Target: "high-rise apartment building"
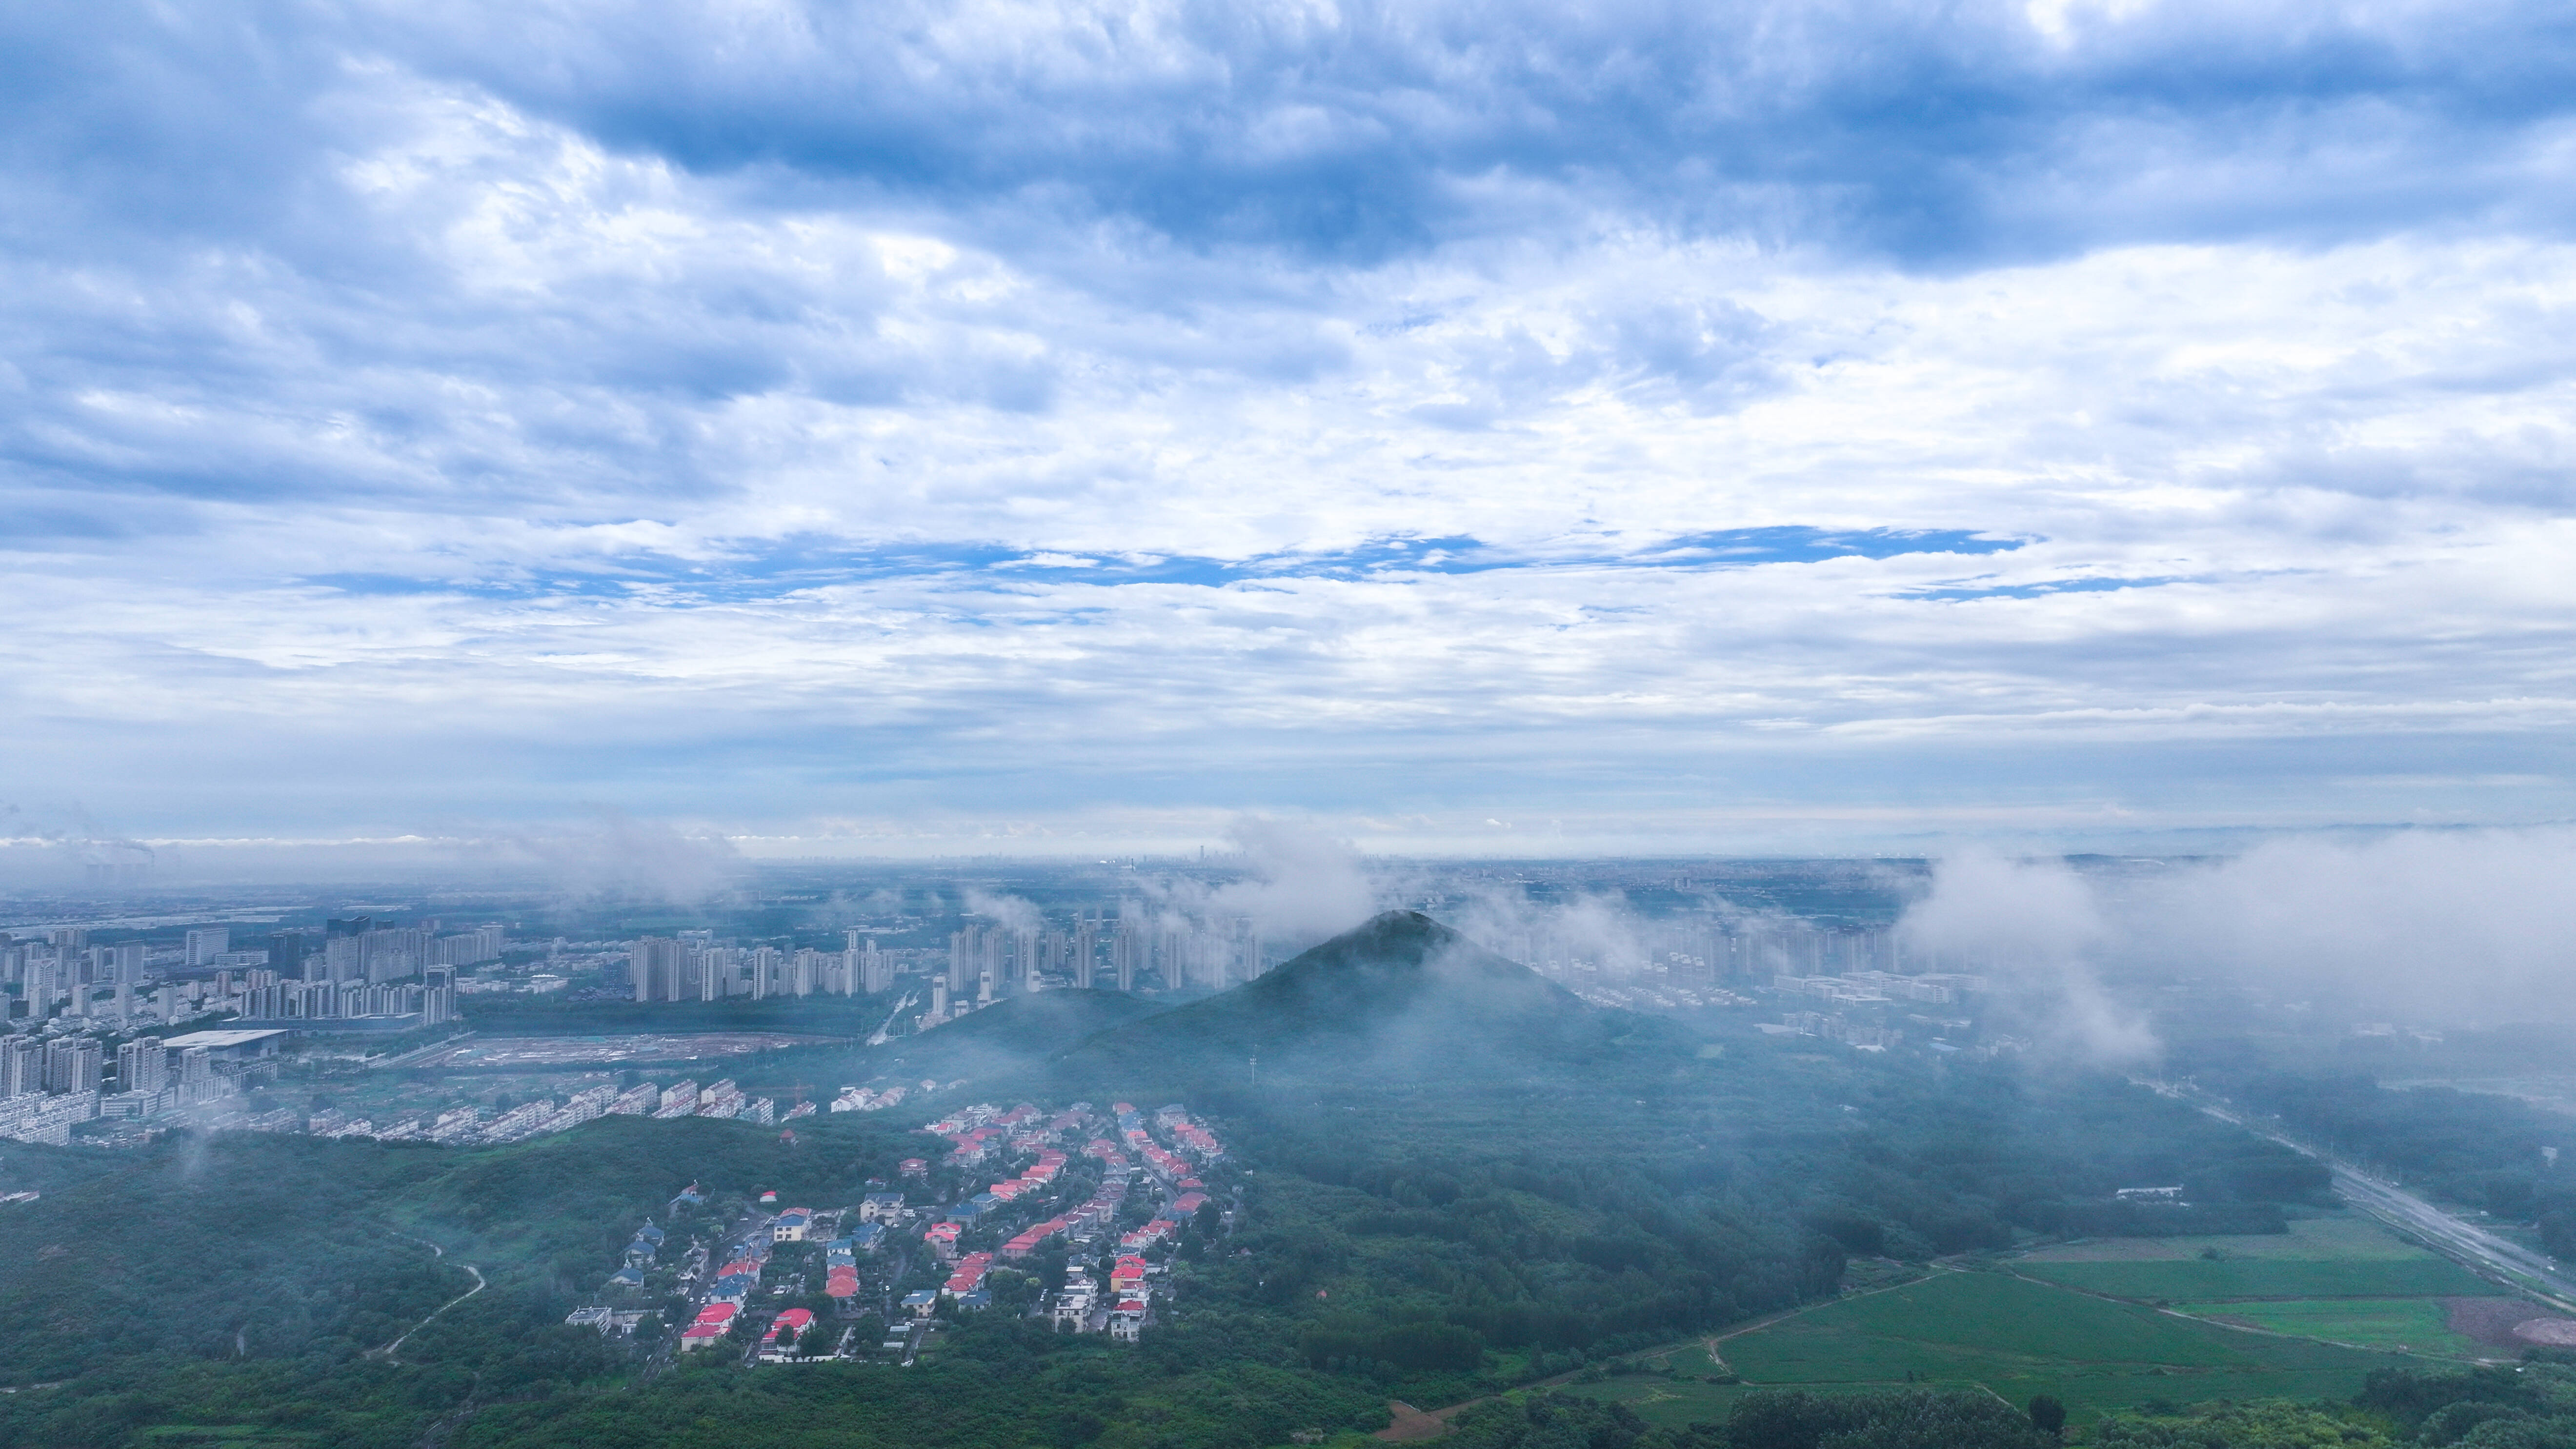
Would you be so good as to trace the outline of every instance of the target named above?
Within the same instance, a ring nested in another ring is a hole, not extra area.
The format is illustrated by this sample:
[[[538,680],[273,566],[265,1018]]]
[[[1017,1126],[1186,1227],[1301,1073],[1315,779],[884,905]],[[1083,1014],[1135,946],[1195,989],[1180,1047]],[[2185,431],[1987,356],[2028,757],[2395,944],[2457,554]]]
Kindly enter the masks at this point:
[[[871,937],[862,942],[860,931],[852,930],[846,934],[848,975],[856,991],[873,995],[892,988],[892,962]]]
[[[210,1100],[222,1094],[224,1083],[215,1071],[213,1055],[210,1049],[203,1047],[192,1047],[181,1050],[176,1067],[176,1082],[183,1102],[197,1102]]]
[[[0,1039],[0,1097],[16,1097],[42,1092],[45,1087],[45,1051],[43,1043],[30,1036],[13,1035]]]
[[[1148,965],[1151,952],[1151,932],[1143,920],[1121,914],[1110,942],[1113,972],[1117,991],[1134,992],[1139,972]]]
[[[44,1085],[49,1092],[96,1093],[100,1087],[103,1069],[103,1051],[100,1041],[85,1037],[66,1037],[48,1043],[45,1050]]]
[[[358,937],[364,978],[372,985],[416,976],[425,963],[427,935],[421,928],[381,928]]]
[[[1098,943],[1099,924],[1095,918],[1086,914],[1077,919],[1070,946],[1070,974],[1076,988],[1090,989],[1094,984]]]
[[[459,934],[440,937],[428,941],[424,949],[428,965],[465,966],[500,959],[506,946],[506,929],[498,925],[487,925]]]
[[[682,943],[673,938],[645,937],[633,941],[628,952],[635,1001],[676,1001],[682,999],[683,965]]]
[[[216,957],[230,951],[230,929],[226,925],[189,929],[185,936],[185,964],[191,967],[211,965]]]
[[[302,977],[306,979],[326,979],[327,959],[317,957],[312,974],[308,974],[306,956],[310,949],[307,934],[300,930],[289,929],[270,933],[267,944],[269,968],[276,971],[283,977]]]
[[[454,966],[433,966],[426,969],[421,1001],[422,1026],[438,1025],[456,1019]]]
[[[120,1092],[128,1093],[158,1093],[168,1085],[168,1052],[157,1039],[142,1039],[121,1044],[118,1049],[118,1079]]]

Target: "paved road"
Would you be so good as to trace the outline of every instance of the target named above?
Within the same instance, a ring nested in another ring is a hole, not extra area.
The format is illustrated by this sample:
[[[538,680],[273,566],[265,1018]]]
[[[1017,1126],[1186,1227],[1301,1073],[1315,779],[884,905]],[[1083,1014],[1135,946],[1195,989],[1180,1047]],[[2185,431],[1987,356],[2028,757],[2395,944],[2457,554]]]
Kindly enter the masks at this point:
[[[2564,1312],[2576,1313],[2576,1276],[2561,1270],[2553,1260],[2475,1226],[2394,1185],[2370,1175],[2229,1108],[2179,1089],[2155,1088],[2204,1112],[2328,1165],[2338,1192],[2355,1206],[2422,1239],[2430,1247],[2478,1272],[2521,1286]]]

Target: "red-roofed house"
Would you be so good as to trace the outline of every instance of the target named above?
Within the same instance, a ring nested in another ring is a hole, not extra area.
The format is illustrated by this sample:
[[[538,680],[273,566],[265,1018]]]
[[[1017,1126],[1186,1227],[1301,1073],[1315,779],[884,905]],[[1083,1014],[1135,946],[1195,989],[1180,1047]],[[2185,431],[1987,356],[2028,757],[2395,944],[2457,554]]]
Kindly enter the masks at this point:
[[[708,1304],[699,1314],[696,1321],[682,1333],[680,1343],[681,1351],[690,1351],[722,1339],[738,1309],[736,1305],[726,1302]]]
[[[980,1252],[969,1254],[958,1260],[954,1271],[941,1291],[950,1297],[962,1297],[979,1289],[995,1256],[990,1253]]]
[[[762,1342],[762,1352],[776,1351],[783,1338],[791,1343],[813,1322],[813,1315],[808,1309],[792,1308],[779,1313],[765,1331]]]

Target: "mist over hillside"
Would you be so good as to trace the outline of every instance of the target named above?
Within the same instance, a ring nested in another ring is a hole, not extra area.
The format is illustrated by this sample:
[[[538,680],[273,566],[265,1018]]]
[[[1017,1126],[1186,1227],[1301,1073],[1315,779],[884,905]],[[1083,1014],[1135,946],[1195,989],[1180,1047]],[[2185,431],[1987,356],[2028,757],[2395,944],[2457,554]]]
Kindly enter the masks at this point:
[[[2283,1290],[2349,1284],[2462,1327],[2408,1331],[2495,1349],[2558,1315],[2506,1259],[2417,1248],[2350,1204],[2336,1152],[2412,1185],[2424,1212],[2474,1212],[2576,1252],[2576,1188],[2555,1171],[2576,1119],[2493,1092],[2436,1086],[2521,1059],[2494,1033],[2385,1028],[2294,994],[2306,982],[2220,970],[2145,968],[2139,913],[2282,872],[2259,861],[1374,863],[1364,903],[1377,909],[1309,945],[1262,902],[1352,910],[1351,857],[1326,852],[1311,896],[1293,868],[1247,861],[966,875],[799,867],[695,898],[410,899],[381,888],[307,932],[289,901],[254,936],[174,900],[12,946],[42,1061],[98,1043],[108,1082],[20,1102],[32,1135],[0,1156],[0,1443],[140,1448],[220,1423],[355,1444],[628,1442],[681,1414],[754,1444],[810,1442],[818,1415],[851,1445],[1144,1444],[1182,1421],[1191,1442],[1354,1446],[1411,1409],[1495,1401],[1452,1431],[1464,1443],[1581,1422],[1639,1449],[1751,1449],[1774,1423],[1941,1422],[1944,1444],[2023,1449],[2038,1420],[1995,1398],[2073,1402],[2071,1434],[2222,1397],[2362,1396],[2447,1361],[2328,1335],[2247,1335]],[[1848,1352],[1955,1346],[1821,1397],[1789,1325],[1841,1323],[1842,1304],[1920,1305]],[[454,1017],[262,1015],[292,992],[396,1007],[433,989]],[[2081,1322],[2102,1379],[2001,1325]],[[65,984],[65,961],[139,962],[171,988]],[[246,939],[306,955],[291,982],[226,963]],[[2169,1327],[2173,1286],[2250,1294]],[[183,1045],[239,1037],[246,1053],[188,1079]],[[340,958],[428,984],[333,982]],[[1629,1407],[1672,1393],[1692,1418],[1657,1425]]]

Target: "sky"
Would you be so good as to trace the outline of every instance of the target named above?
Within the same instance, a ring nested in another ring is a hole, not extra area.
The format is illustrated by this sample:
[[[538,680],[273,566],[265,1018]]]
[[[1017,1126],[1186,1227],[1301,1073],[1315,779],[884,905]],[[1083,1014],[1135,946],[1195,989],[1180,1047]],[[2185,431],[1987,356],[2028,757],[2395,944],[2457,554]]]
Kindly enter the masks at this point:
[[[1300,820],[1374,848],[1478,854],[1906,848],[1958,838],[2089,843],[2351,825],[2529,825],[2576,816],[2576,246],[2576,13],[2548,4],[1924,4],[610,3],[26,3],[0,13],[0,835],[111,835],[192,847],[466,837],[616,814],[764,854],[1072,853],[1220,841],[1243,818]]]

